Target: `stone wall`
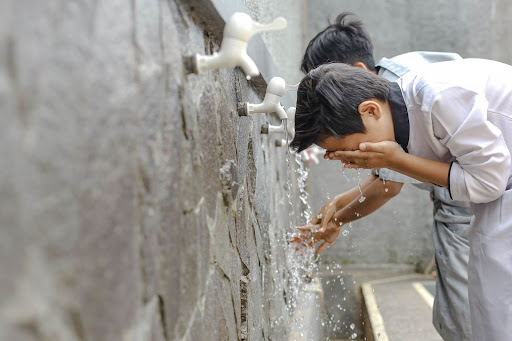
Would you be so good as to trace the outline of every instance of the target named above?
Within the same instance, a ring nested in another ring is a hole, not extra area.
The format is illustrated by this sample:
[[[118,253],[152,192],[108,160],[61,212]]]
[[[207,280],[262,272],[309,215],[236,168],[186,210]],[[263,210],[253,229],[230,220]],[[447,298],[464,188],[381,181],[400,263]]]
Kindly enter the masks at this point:
[[[259,102],[262,98],[261,88],[247,82],[240,69],[226,69],[188,76],[184,69],[184,56],[200,53],[210,54],[219,48],[222,26],[218,15],[209,1],[145,0],[96,2],[7,0],[0,5],[0,153],[2,160],[0,183],[0,340],[156,340],[286,340],[299,280],[286,244],[289,229],[286,150],[275,146],[275,136],[260,135],[260,126],[267,121],[278,123],[273,115],[238,116],[236,108],[239,101]],[[297,177],[292,171],[294,223],[300,223]],[[266,14],[282,15],[277,7],[268,7]],[[300,51],[302,42],[288,43]],[[255,11],[257,1],[245,1]],[[278,66],[286,69],[286,59]]]

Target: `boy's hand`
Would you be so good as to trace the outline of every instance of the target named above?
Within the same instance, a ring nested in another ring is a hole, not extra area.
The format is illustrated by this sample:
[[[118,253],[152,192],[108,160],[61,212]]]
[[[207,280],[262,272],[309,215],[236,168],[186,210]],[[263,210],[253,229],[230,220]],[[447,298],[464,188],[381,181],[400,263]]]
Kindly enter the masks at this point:
[[[339,151],[329,152],[325,155],[331,160],[340,160],[345,164],[344,168],[363,168],[367,169],[386,168],[391,168],[396,160],[403,151],[401,150],[399,145],[396,142],[386,141],[374,143],[366,142],[360,144],[360,149],[355,151]]]
[[[337,197],[334,197],[326,203],[310,221],[307,226],[299,227],[297,228],[302,232],[294,235],[291,242],[300,243],[312,247],[319,241],[323,239],[319,233],[318,235],[319,230],[325,231],[329,222],[333,217],[336,212],[336,201]],[[318,249],[316,254],[319,254]],[[324,247],[327,248],[328,245]],[[319,251],[322,252],[323,250]]]
[[[327,222],[331,220],[333,216],[336,212],[336,201],[337,197],[334,197],[326,203],[310,221],[309,224],[315,225],[316,224],[321,226],[322,227],[326,226]]]
[[[319,254],[326,250],[327,248],[335,242],[341,230],[341,226],[329,220],[323,228],[318,225],[309,225],[303,226],[298,228],[301,232],[295,235],[291,241],[292,242],[297,243],[301,242],[308,246],[313,246],[319,241],[323,240],[324,242],[320,245],[316,251],[316,254]]]

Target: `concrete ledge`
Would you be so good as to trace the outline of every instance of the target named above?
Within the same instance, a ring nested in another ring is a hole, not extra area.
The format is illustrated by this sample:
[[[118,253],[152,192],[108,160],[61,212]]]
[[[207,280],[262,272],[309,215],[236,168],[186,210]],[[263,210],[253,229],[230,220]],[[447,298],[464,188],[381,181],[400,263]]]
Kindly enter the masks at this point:
[[[299,295],[295,312],[293,316],[288,341],[317,341],[324,340],[323,333],[323,328],[321,324],[322,318],[325,311],[323,289],[319,278],[315,278],[312,282],[305,285],[304,289]]]
[[[365,336],[367,341],[390,341],[385,330],[384,323],[383,319],[378,308],[376,300],[373,291],[372,285],[369,283],[363,283],[361,287],[363,299],[364,322],[364,328]]]

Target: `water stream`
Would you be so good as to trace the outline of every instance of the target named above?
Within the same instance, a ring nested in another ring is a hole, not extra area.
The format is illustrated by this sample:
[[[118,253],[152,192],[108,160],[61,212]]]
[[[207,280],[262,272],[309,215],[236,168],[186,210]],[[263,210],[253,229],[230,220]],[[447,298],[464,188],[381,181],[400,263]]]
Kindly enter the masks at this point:
[[[308,201],[309,197],[306,191],[306,184],[308,172],[305,168],[300,155],[295,153],[295,160],[297,167],[296,173],[297,177],[297,185],[301,207],[295,207],[293,200],[292,168],[291,159],[291,155],[289,147],[289,138],[287,129],[285,129],[287,177],[287,187],[286,187],[288,202],[288,218],[289,224],[285,239],[290,240],[297,231],[296,227],[305,225],[311,220],[311,207]],[[300,244],[295,244],[287,243],[286,260],[289,273],[288,283],[290,292],[290,298],[287,302],[287,308],[291,314],[296,310],[298,298],[304,285],[310,281],[317,266],[314,260],[314,256],[315,248],[303,246],[296,247]],[[300,218],[298,220],[295,211],[301,210]],[[286,120],[282,120],[286,128]],[[296,323],[301,323],[301,321],[293,321]]]

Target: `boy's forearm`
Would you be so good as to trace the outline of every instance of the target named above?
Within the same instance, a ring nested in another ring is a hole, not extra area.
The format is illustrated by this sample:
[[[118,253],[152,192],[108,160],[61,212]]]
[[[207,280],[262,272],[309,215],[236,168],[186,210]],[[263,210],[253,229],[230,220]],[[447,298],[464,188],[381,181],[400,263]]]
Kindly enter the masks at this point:
[[[357,220],[374,212],[380,208],[392,198],[399,193],[403,185],[402,183],[388,181],[385,183],[376,176],[375,179],[363,189],[363,193],[364,199],[361,200],[361,195],[358,190],[357,197],[353,199],[350,203],[339,209],[334,216],[337,222],[341,222],[345,224]]]
[[[361,188],[360,191],[359,186],[354,187],[351,189],[343,193],[338,195],[335,199],[336,207],[336,212],[342,209],[360,197],[361,191],[364,191],[377,179],[379,178],[372,174],[371,174],[360,184]]]
[[[402,152],[395,162],[394,161],[390,168],[396,171],[420,181],[441,187],[448,187],[449,183],[449,179],[450,163],[431,160],[420,157],[403,152]]]

